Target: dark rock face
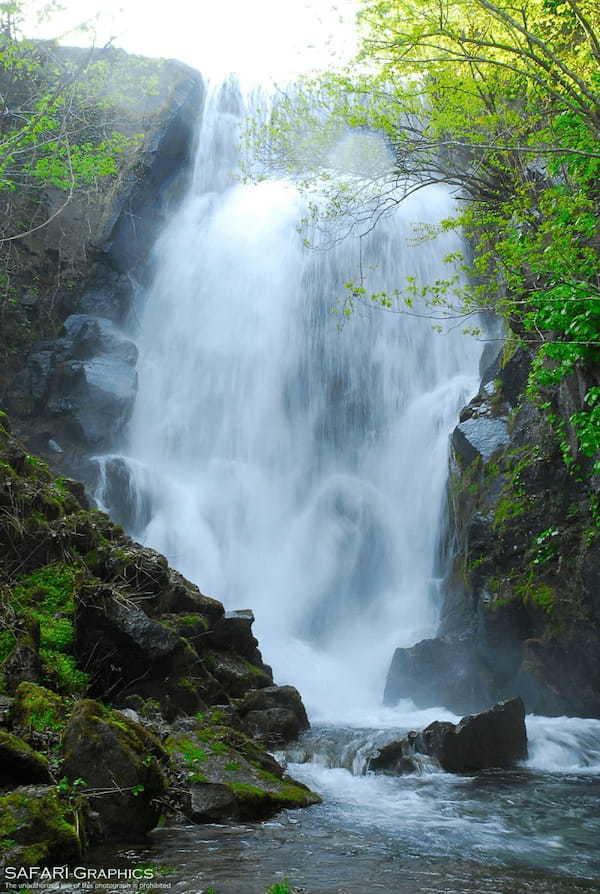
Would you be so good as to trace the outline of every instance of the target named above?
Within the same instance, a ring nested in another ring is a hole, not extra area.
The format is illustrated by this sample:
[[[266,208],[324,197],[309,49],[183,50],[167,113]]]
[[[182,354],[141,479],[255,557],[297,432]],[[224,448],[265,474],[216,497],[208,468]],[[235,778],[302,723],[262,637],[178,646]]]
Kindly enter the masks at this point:
[[[26,742],[7,732],[0,730],[0,788],[17,785],[32,783],[50,783],[51,779],[47,760],[40,754],[32,749]]]
[[[309,722],[299,693],[293,686],[272,686],[248,693],[238,707],[239,713],[246,729],[254,736],[268,747],[279,747],[293,740],[304,730],[309,728]]]
[[[121,700],[132,694],[157,700],[167,717],[171,718],[182,712],[194,713],[206,707],[203,695],[211,691],[218,697],[222,692],[189,643],[166,626],[151,618],[137,606],[122,599],[114,589],[106,586],[84,588],[79,595],[76,616],[76,653],[83,666],[93,668],[92,691],[95,695]]]
[[[239,811],[235,795],[231,788],[223,784],[198,783],[191,786],[189,803],[186,809],[186,817],[196,824],[213,823],[221,823],[239,819]]]
[[[509,767],[527,757],[527,738],[525,726],[525,708],[521,698],[516,698],[496,705],[487,711],[471,716],[464,717],[456,727],[439,735],[437,730],[433,734],[429,727],[423,732],[423,739],[429,753],[437,757],[442,767],[448,772],[461,773],[477,772],[484,769]]]
[[[91,700],[83,700],[74,710],[63,737],[64,764],[61,771],[71,782],[79,778],[85,780],[85,787],[102,793],[97,795],[89,794],[90,807],[98,816],[98,824],[94,830],[95,836],[105,840],[132,840],[138,838],[155,826],[160,814],[160,806],[155,802],[167,792],[167,781],[161,767],[168,759],[156,738],[143,727],[118,712],[112,711]]]
[[[468,464],[479,457],[487,460],[499,449],[509,443],[509,436],[506,421],[502,419],[484,418],[470,418],[461,422],[454,430],[452,437],[452,442],[455,452]]]
[[[227,613],[219,620],[210,633],[209,642],[217,649],[237,652],[253,664],[257,666],[262,666],[262,657],[258,647],[258,642],[252,633],[251,629],[255,619],[252,610],[241,610]]]
[[[600,561],[597,546],[597,525],[592,515],[590,502],[598,486],[598,476],[593,474],[590,461],[581,456],[573,472],[566,467],[557,438],[539,410],[524,395],[529,366],[528,352],[520,348],[504,367],[498,358],[483,375],[481,390],[461,413],[461,421],[452,438],[454,451],[449,486],[449,510],[453,564],[445,584],[438,637],[395,652],[388,676],[385,698],[389,705],[404,697],[411,697],[419,707],[443,705],[458,713],[475,712],[494,702],[519,693],[533,714],[600,716]],[[547,391],[552,410],[565,421],[565,438],[570,439],[568,418],[582,408],[582,399],[593,379],[584,381],[583,372],[577,370],[556,389]],[[496,434],[485,442],[485,431]]]
[[[123,170],[91,199],[77,196],[54,222],[28,241],[29,279],[44,283],[50,306],[42,311],[25,290],[19,313],[29,319],[34,311],[40,326],[26,327],[37,333],[25,350],[10,358],[11,368],[0,377],[5,384],[0,395],[32,452],[43,454],[61,472],[81,478],[90,486],[95,485],[96,467],[85,459],[113,442],[129,419],[137,387],[135,347],[123,330],[138,290],[152,278],[152,248],[166,216],[183,196],[191,168],[196,127],[203,106],[205,90],[201,75],[178,62],[128,59],[121,51],[107,50],[105,54],[114,69],[107,78],[127,78],[130,107],[119,123],[127,137],[141,133],[145,136],[137,149],[123,155]],[[57,269],[71,284],[69,288],[44,282],[54,277]],[[157,90],[145,88],[149,76],[157,81]],[[77,48],[61,49],[66,56],[78,56]],[[53,208],[54,196],[44,196]],[[64,323],[64,329],[57,339],[54,335]]]
[[[405,739],[385,745],[368,763],[368,770],[395,774],[415,771],[415,753],[434,757],[446,772],[457,773],[473,773],[492,768],[508,768],[527,757],[527,738],[525,724],[525,708],[521,698],[515,698],[496,705],[484,712],[463,718],[458,725],[436,721],[420,732],[411,732]]]
[[[478,656],[476,644],[472,636],[465,635],[457,637],[441,637],[422,641],[410,648],[400,648],[395,651],[388,674],[384,695],[384,704],[393,705],[403,698],[411,698],[421,707],[434,707],[441,704],[450,706],[459,713],[475,709],[490,700],[491,684],[483,656]]]

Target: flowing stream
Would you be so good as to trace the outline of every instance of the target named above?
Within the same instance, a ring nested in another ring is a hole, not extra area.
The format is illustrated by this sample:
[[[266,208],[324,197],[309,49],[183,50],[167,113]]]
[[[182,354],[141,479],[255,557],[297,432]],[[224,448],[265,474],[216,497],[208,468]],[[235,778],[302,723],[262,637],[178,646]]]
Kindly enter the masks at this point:
[[[457,233],[415,242],[414,224],[434,223],[452,214],[452,198],[442,187],[419,191],[362,240],[346,239],[326,252],[306,248],[296,228],[305,204],[294,184],[277,179],[249,185],[235,181],[238,135],[244,108],[239,88],[230,80],[210,94],[200,130],[195,174],[188,196],[158,241],[156,279],[138,310],[139,394],[125,445],[103,460],[98,500],[107,504],[107,469],[116,461],[127,466],[130,484],[127,526],[136,538],[164,553],[172,564],[231,609],[252,607],[263,655],[279,683],[294,683],[303,694],[314,728],[287,754],[291,773],[324,794],[324,805],[259,826],[191,828],[156,832],[149,850],[135,852],[140,859],[178,861],[173,889],[189,893],[214,883],[219,893],[258,894],[281,873],[312,891],[563,891],[598,890],[600,825],[594,805],[600,794],[600,721],[529,718],[530,760],[520,771],[454,778],[425,766],[421,775],[394,779],[364,775],[364,756],[370,747],[436,719],[456,719],[443,709],[416,711],[410,702],[391,710],[380,707],[386,672],[395,646],[411,644],[435,631],[444,571],[444,507],[449,437],[459,410],[478,388],[479,343],[451,325],[440,335],[420,316],[361,309],[343,327],[331,310],[363,266],[370,290],[392,290],[412,275],[428,283],[448,275],[443,258],[461,247]]]

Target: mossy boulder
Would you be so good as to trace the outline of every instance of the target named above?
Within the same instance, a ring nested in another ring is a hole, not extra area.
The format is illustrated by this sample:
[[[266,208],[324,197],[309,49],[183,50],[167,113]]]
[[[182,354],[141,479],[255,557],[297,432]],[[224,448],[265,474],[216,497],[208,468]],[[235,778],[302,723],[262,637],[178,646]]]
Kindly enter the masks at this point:
[[[232,697],[242,697],[250,690],[273,686],[272,674],[263,667],[258,667],[242,656],[232,652],[221,652],[211,651],[204,656],[204,661],[210,668],[212,674],[222,685],[225,691]]]
[[[182,809],[187,818],[196,823],[223,822],[241,820],[263,820],[283,809],[309,806],[320,802],[320,797],[301,784],[286,776],[283,769],[272,756],[268,755],[242,733],[238,734],[224,726],[205,720],[183,722],[181,729],[167,739],[165,745],[178,769],[182,785],[188,786],[188,794],[183,800]]]
[[[0,730],[0,788],[30,783],[50,783],[51,779],[47,760],[43,755],[35,751],[23,740],[5,731]]]
[[[81,856],[82,844],[79,831],[83,826],[77,807],[62,799],[55,787],[22,787],[0,798],[0,866],[13,865],[21,866],[63,864],[77,860]]]
[[[162,614],[200,614],[206,618],[209,628],[213,627],[223,618],[225,613],[223,605],[217,600],[202,593],[199,588],[173,569],[169,569],[168,578],[168,585],[161,591],[156,607],[156,611]]]
[[[158,621],[150,617],[131,599],[124,598],[122,592],[112,585],[90,580],[78,593],[75,623],[75,652],[82,666],[93,666],[89,693],[101,698],[110,698],[113,692],[119,692],[121,700],[133,694],[158,700],[168,720],[183,712],[194,713],[205,707],[204,692],[207,673],[197,654],[187,641]]]
[[[293,686],[271,686],[249,692],[237,706],[239,714],[247,731],[267,747],[280,747],[297,738],[299,734],[310,726],[299,692]]]
[[[71,782],[81,778],[85,784],[82,789],[97,817],[97,823],[91,827],[91,836],[105,840],[132,840],[141,837],[155,826],[162,811],[158,802],[167,792],[167,781],[164,771],[167,757],[157,738],[141,725],[95,701],[83,700],[75,708],[63,737],[63,756],[62,774]]]

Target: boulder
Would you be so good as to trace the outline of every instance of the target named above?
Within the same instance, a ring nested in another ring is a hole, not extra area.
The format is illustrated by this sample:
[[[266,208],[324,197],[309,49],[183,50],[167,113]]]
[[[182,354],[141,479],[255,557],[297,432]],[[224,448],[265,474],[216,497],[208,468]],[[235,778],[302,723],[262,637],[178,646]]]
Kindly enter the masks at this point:
[[[210,628],[214,627],[226,614],[222,604],[217,600],[202,593],[197,586],[191,583],[178,572],[173,569],[169,569],[167,586],[161,592],[157,608],[162,613],[171,613],[184,614],[197,613],[205,616]]]
[[[33,749],[23,740],[5,731],[0,730],[0,787],[11,787],[31,783],[51,783],[51,779],[47,759],[41,754]]]
[[[181,712],[194,713],[206,707],[202,693],[208,684],[210,690],[214,681],[189,643],[166,626],[151,618],[134,603],[125,599],[110,585],[90,584],[82,589],[78,595],[75,619],[75,653],[81,665],[94,670],[90,685],[92,694],[122,700],[131,693],[158,700],[168,720]]]
[[[272,674],[267,670],[252,664],[246,659],[232,652],[222,652],[210,651],[204,659],[212,674],[221,684],[226,692],[233,698],[242,697],[249,691],[273,686]]]
[[[320,798],[303,785],[286,776],[282,767],[255,742],[240,731],[222,723],[225,717],[218,711],[208,716],[182,719],[167,739],[165,745],[177,770],[181,788],[187,787],[187,793],[181,800],[181,810],[194,823],[222,822],[241,820],[263,820],[286,808],[297,808],[319,803]]]
[[[189,797],[184,808],[185,814],[188,819],[197,824],[210,823],[221,823],[239,819],[239,810],[235,794],[230,787],[224,784],[212,783],[196,783],[190,787]]]
[[[368,761],[367,770],[395,774],[414,771],[418,766],[415,755],[424,755],[434,758],[446,772],[459,773],[473,773],[492,768],[509,768],[527,757],[527,737],[525,723],[525,710],[522,698],[518,697],[499,703],[486,711],[464,717],[458,725],[448,722],[435,721],[420,732],[410,731],[405,739],[390,743],[380,748]]]
[[[0,798],[0,838],[3,844],[0,860],[0,867],[8,865],[27,866],[61,865],[78,860],[81,856],[82,846],[80,831],[85,823],[79,821],[85,812],[72,804],[62,801],[55,787],[28,786],[19,788]],[[78,819],[75,813],[81,813]]]
[[[211,632],[209,642],[217,649],[222,649],[235,652],[243,656],[253,663],[258,665],[262,664],[262,657],[258,649],[258,642],[252,633],[251,629],[255,619],[252,610],[239,610],[226,613],[215,625]]]
[[[480,458],[487,460],[498,450],[509,443],[510,439],[506,420],[502,418],[493,418],[485,416],[479,416],[466,419],[455,428],[452,435],[452,445],[455,452],[464,465],[468,465],[476,459]]]
[[[423,743],[427,749],[426,753],[436,756],[445,771],[457,773],[467,773],[476,772],[488,768],[501,768],[510,767],[527,757],[527,737],[525,723],[525,709],[522,698],[518,697],[497,704],[490,709],[475,715],[464,717],[455,728],[444,730],[441,735],[438,730],[432,731],[430,727],[423,731],[423,740],[417,740],[417,748]]]
[[[85,781],[81,791],[88,798],[91,808],[97,815],[97,821],[91,828],[92,836],[104,840],[132,840],[144,835],[157,824],[161,811],[158,801],[167,792],[167,781],[163,771],[168,759],[157,738],[143,727],[119,712],[111,710],[92,700],[83,700],[75,708],[64,733],[62,746],[64,758],[62,772],[71,783],[78,778]]]
[[[138,353],[135,344],[122,333],[110,320],[94,315],[79,313],[70,316],[64,321],[65,339],[68,343],[68,352],[71,357],[77,359],[89,359],[99,354],[110,354],[130,365],[135,365]]]
[[[4,675],[6,688],[9,693],[14,693],[21,683],[27,681],[39,682],[43,677],[43,668],[38,649],[29,639],[20,639],[3,664],[2,671]]]
[[[310,726],[299,692],[293,686],[271,686],[257,690],[250,691],[238,705],[238,711],[246,729],[267,747],[280,747],[297,738],[299,734]]]
[[[142,528],[146,526],[150,520],[152,511],[150,494],[142,488],[140,481],[134,481],[131,467],[127,459],[117,456],[103,458],[104,478],[104,486],[102,492],[102,500],[103,504],[110,507],[111,518],[126,529],[130,530],[136,527]]]

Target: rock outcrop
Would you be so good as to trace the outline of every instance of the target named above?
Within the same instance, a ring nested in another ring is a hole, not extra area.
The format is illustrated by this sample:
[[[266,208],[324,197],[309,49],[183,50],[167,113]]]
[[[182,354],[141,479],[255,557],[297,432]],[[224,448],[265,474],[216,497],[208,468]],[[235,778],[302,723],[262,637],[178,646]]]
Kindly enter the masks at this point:
[[[600,557],[598,551],[597,493],[600,489],[598,479],[585,457],[568,466],[554,429],[526,395],[529,355],[521,347],[504,366],[498,358],[483,374],[481,390],[461,414],[461,420],[452,437],[453,455],[449,487],[452,569],[445,583],[438,636],[394,653],[384,695],[388,705],[409,696],[421,707],[443,705],[458,713],[477,711],[497,701],[519,693],[532,713],[600,717]],[[577,371],[556,390],[549,389],[547,404],[563,423],[564,437],[569,437],[568,418],[577,411],[590,383],[583,382]]]
[[[509,768],[527,757],[527,737],[525,725],[525,709],[522,699],[514,698],[473,716],[466,716],[458,724],[436,721],[420,732],[410,732],[405,739],[390,743],[380,748],[367,764],[368,770],[396,775],[418,769],[418,755],[424,755],[435,759],[446,772],[465,774],[474,773],[493,768]]]
[[[58,217],[16,244],[17,258],[11,258],[11,303],[3,309],[0,357],[0,403],[10,412],[15,428],[32,451],[47,458],[58,471],[93,482],[98,469],[88,458],[114,440],[130,416],[137,385],[135,367],[137,351],[123,329],[136,295],[152,276],[152,248],[166,216],[183,197],[190,172],[195,135],[205,96],[204,82],[197,72],[173,60],[145,60],[108,47],[91,53],[77,48],[51,48],[68,65],[88,62],[103,66],[103,103],[115,119],[113,127],[131,143],[119,156],[119,172],[99,180],[92,190],[76,191]],[[62,193],[50,186],[36,193],[37,209],[50,215],[64,200]]]
[[[290,778],[265,748],[284,745],[309,724],[297,690],[274,685],[271,669],[265,665],[252,630],[253,614],[247,610],[226,614],[222,605],[172,569],[161,554],[136,544],[101,512],[89,510],[80,487],[66,479],[55,479],[46,466],[10,435],[7,417],[0,415],[0,605],[3,623],[0,633],[0,822],[3,858],[41,865],[59,860],[75,859],[90,842],[136,840],[156,825],[160,817],[184,816],[193,823],[264,819],[282,809],[308,806],[319,801],[318,796]],[[13,828],[29,822],[31,831],[12,835]]]

